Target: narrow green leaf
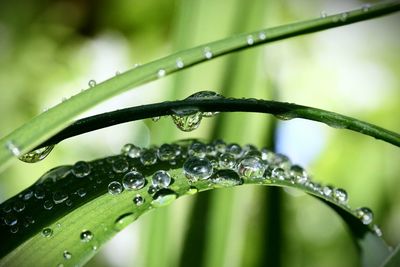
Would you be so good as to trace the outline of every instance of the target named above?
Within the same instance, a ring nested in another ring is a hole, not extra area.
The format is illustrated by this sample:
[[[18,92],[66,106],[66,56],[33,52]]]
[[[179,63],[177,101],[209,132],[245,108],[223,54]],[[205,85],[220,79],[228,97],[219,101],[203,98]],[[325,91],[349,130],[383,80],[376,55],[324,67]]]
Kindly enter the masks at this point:
[[[391,253],[387,258],[383,264],[382,263],[381,267],[396,267],[400,266],[400,245],[398,245],[395,250],[391,252]]]

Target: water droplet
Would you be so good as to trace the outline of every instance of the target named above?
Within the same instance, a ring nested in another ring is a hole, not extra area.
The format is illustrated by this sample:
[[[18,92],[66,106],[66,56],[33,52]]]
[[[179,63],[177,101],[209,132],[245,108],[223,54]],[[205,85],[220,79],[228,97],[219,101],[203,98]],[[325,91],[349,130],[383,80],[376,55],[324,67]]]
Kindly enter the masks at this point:
[[[58,204],[63,202],[68,199],[68,195],[62,192],[58,191],[54,192],[53,193],[53,200],[55,204]]]
[[[237,144],[233,143],[226,146],[226,153],[228,153],[232,154],[235,158],[239,158],[242,154],[242,148]]]
[[[320,16],[322,18],[326,18],[328,16],[326,12],[327,11],[321,11]]]
[[[72,168],[72,172],[76,178],[82,178],[90,174],[91,170],[90,166],[87,162],[81,161],[77,161]]]
[[[371,4],[367,3],[362,6],[362,11],[364,12],[368,12],[371,7]]]
[[[129,163],[123,158],[118,158],[113,161],[112,166],[113,171],[117,173],[122,173],[128,171],[129,167]]]
[[[290,112],[283,112],[285,113],[275,114],[274,116],[279,119],[282,120],[290,120],[296,117],[296,114],[294,114]]]
[[[234,168],[236,163],[235,158],[232,154],[228,153],[224,153],[219,156],[219,167],[223,168],[227,168],[230,169]]]
[[[175,113],[171,115],[171,116],[175,124],[180,130],[188,132],[197,129],[199,126],[202,118],[202,114],[200,112],[199,113],[197,108],[184,108],[180,109],[177,109],[171,110]]]
[[[224,98],[223,96],[216,92],[212,91],[208,91],[204,90],[206,91],[200,91],[193,94],[186,98],[186,100],[190,100],[207,99],[219,99]],[[202,112],[202,116],[205,117],[211,117],[219,113],[220,112]]]
[[[114,225],[114,229],[117,231],[121,231],[123,229],[131,223],[136,220],[137,216],[133,213],[125,213],[117,218]]]
[[[340,21],[343,22],[345,22],[347,20],[348,14],[346,13],[342,13],[340,17]]]
[[[140,160],[143,165],[147,166],[155,164],[157,161],[157,156],[156,151],[155,151],[152,149],[143,149],[140,154]]]
[[[261,40],[265,40],[266,38],[266,33],[264,32],[260,32],[258,35],[259,39]]]
[[[211,178],[211,180],[214,184],[214,187],[229,187],[238,185],[243,184],[243,180],[239,177],[238,173],[230,169],[220,169],[222,170],[218,170]]]
[[[54,147],[54,145],[50,145],[52,146],[43,147],[27,153],[19,157],[20,160],[24,162],[31,163],[35,163],[40,161],[47,157]]]
[[[92,80],[89,81],[88,84],[90,88],[92,88],[96,86],[97,85],[96,81],[92,79]]]
[[[51,210],[54,206],[53,202],[49,200],[46,200],[43,205],[43,207],[47,210]]]
[[[138,190],[144,187],[146,183],[146,181],[144,177],[140,172],[135,171],[131,171],[127,173],[123,176],[122,183],[125,189],[130,190]]]
[[[198,189],[196,187],[192,186],[190,187],[189,188],[186,193],[188,195],[193,195],[197,193],[198,191]]]
[[[154,207],[162,207],[171,204],[177,197],[176,193],[174,191],[167,189],[162,189],[158,191],[157,191],[153,197],[151,204]]]
[[[188,155],[191,156],[195,157],[204,158],[206,155],[206,148],[205,144],[202,143],[197,141],[195,141],[189,146],[188,151]]]
[[[50,228],[44,228],[41,233],[43,237],[49,238],[50,237],[53,235],[53,230]]]
[[[18,232],[19,228],[18,226],[13,226],[10,228],[10,232],[14,234]]]
[[[141,148],[136,146],[132,144],[127,144],[122,147],[121,152],[122,154],[131,158],[136,158],[140,157]]]
[[[213,54],[210,48],[209,47],[205,47],[203,51],[203,54],[206,59],[211,59],[213,56]]]
[[[67,207],[68,206],[69,207],[73,205],[73,201],[71,199],[67,199],[65,203]]]
[[[219,153],[225,153],[226,147],[226,143],[224,141],[220,140],[217,139],[212,142],[212,144]]]
[[[254,39],[252,35],[250,35],[246,37],[246,41],[248,45],[253,45],[254,43]]]
[[[167,161],[174,160],[176,156],[176,152],[175,147],[169,144],[163,144],[158,148],[157,152],[158,158],[162,161]]]
[[[182,59],[180,58],[179,57],[176,61],[176,66],[179,68],[183,68],[184,67],[184,63]]]
[[[46,195],[44,190],[41,188],[36,188],[34,194],[35,198],[38,199],[43,199],[45,196]]]
[[[4,223],[9,226],[12,226],[17,224],[18,222],[18,218],[13,215],[9,213],[7,214],[3,217],[3,219]]]
[[[120,194],[123,190],[123,189],[122,185],[118,182],[117,181],[113,181],[108,184],[108,192],[112,195],[116,195]]]
[[[76,192],[79,197],[84,197],[86,194],[86,190],[83,188],[79,188]]]
[[[23,196],[23,199],[26,200],[28,200],[33,197],[34,192],[31,190],[27,191]]]
[[[303,184],[308,181],[308,175],[307,173],[301,166],[297,165],[293,165],[292,167],[291,165],[290,171],[289,173],[291,177],[296,183]]]
[[[88,242],[92,240],[94,236],[92,232],[88,230],[85,230],[81,232],[80,236],[80,240],[83,242]]]
[[[373,213],[369,208],[365,207],[362,207],[355,210],[356,214],[357,217],[361,220],[363,224],[368,225],[373,221]]]
[[[331,197],[334,189],[332,186],[326,185],[328,186],[324,186],[322,189],[323,193],[326,197]]]
[[[6,148],[10,151],[12,155],[17,156],[17,157],[21,155],[21,151],[19,147],[12,141],[7,141],[6,146]]]
[[[382,231],[378,225],[373,225],[373,230],[378,237],[382,237],[383,234]]]
[[[72,258],[72,254],[66,250],[63,252],[63,255],[64,259],[68,260]]]
[[[161,117],[159,116],[155,116],[157,117],[153,117],[150,119],[154,122],[155,122],[159,121]]]
[[[137,195],[133,198],[133,202],[136,206],[140,206],[144,204],[145,200],[141,195]]]
[[[281,180],[285,180],[286,176],[286,174],[285,170],[279,167],[275,167],[277,168],[273,168],[271,174],[271,178],[274,179]]]
[[[347,192],[343,189],[339,188],[335,188],[333,192],[333,196],[334,200],[335,200],[339,203],[344,205],[347,204],[348,198]]]
[[[115,76],[117,76],[121,74],[120,71],[116,71],[115,74]]]
[[[204,158],[191,157],[187,160],[186,160],[183,166],[183,171],[185,175],[188,179],[192,181],[196,181],[199,179],[207,179],[212,175],[213,171],[213,167],[211,163],[208,159]]]
[[[159,69],[157,73],[157,77],[160,78],[165,76],[166,74],[166,70],[164,69]]]
[[[260,158],[256,157],[249,156],[242,159],[238,165],[238,171],[240,175],[250,179],[263,179],[263,175],[265,171],[266,167]]]
[[[22,212],[25,208],[25,206],[24,202],[20,201],[16,201],[13,206],[14,211],[18,212]]]
[[[171,183],[171,177],[168,172],[167,172],[163,170],[158,170],[160,171],[155,172],[152,177],[152,185],[158,188],[167,188]]]

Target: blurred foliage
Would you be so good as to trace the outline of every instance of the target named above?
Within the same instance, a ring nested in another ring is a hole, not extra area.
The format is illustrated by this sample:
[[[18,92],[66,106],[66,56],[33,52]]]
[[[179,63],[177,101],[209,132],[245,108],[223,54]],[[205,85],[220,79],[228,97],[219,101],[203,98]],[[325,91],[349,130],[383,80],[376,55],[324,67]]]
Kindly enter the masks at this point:
[[[316,17],[322,12],[332,13],[359,7],[363,2],[318,0],[306,1],[218,0],[110,1],[76,0],[65,1],[26,0],[22,1],[0,1],[0,114],[0,135],[4,135],[47,108],[85,88],[90,79],[103,80],[142,62],[146,62],[178,50],[245,31],[284,24],[297,20]],[[400,37],[397,33],[400,16],[396,14],[375,20],[289,40],[224,57],[171,76],[115,98],[91,111],[93,113],[146,103],[185,97],[196,91],[205,90],[219,91],[226,96],[275,99],[323,108],[358,118],[400,133],[400,121],[397,115],[400,111],[400,53]],[[172,206],[146,216],[122,232],[91,261],[87,266],[178,266],[190,250],[203,258],[190,266],[261,266],[272,259],[266,257],[276,244],[276,262],[286,266],[354,266],[357,262],[355,249],[341,221],[329,208],[309,197],[295,192],[284,192],[248,187],[207,193],[191,199],[179,200]],[[279,123],[275,132],[274,118],[256,114],[221,114],[217,118],[206,120],[194,133],[182,133],[166,118],[156,122],[138,122],[106,129],[64,142],[43,162],[33,165],[18,163],[0,175],[0,200],[4,200],[31,184],[45,171],[55,166],[117,153],[122,144],[129,142],[141,144],[158,144],[180,138],[223,138],[228,142],[249,143],[272,146],[308,168],[318,181],[332,183],[348,190],[352,207],[367,206],[372,208],[389,244],[395,245],[400,242],[399,166],[400,154],[397,148],[358,134],[299,120]],[[272,138],[276,133],[276,147]],[[277,233],[283,236],[269,238]]]

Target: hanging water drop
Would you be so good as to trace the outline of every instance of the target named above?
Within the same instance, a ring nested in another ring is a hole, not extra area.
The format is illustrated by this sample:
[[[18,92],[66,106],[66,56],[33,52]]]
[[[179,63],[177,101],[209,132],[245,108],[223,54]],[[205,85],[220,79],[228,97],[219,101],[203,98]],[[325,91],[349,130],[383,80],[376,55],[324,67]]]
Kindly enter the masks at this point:
[[[216,92],[212,91],[200,91],[193,94],[186,98],[186,100],[190,100],[207,99],[219,99],[224,98],[223,96]],[[211,117],[219,113],[220,112],[203,112],[201,113],[203,117]]]
[[[133,203],[137,206],[139,206],[143,205],[145,201],[143,197],[140,195],[136,195],[133,199]]]
[[[77,161],[72,168],[72,172],[76,178],[82,178],[90,174],[91,170],[90,166],[87,162],[81,161]]]
[[[252,35],[250,35],[246,37],[246,41],[248,45],[253,45],[254,43],[254,39]]]
[[[115,173],[122,173],[126,172],[129,168],[129,163],[123,158],[118,158],[114,160],[112,164],[112,168]]]
[[[368,225],[373,221],[373,213],[369,208],[365,207],[362,207],[355,210],[356,214],[357,217],[361,220],[363,224]]]
[[[161,207],[166,206],[170,204],[177,198],[177,194],[173,191],[168,189],[162,189],[158,191],[157,191],[153,197],[151,204],[154,207]]]
[[[213,56],[213,54],[210,48],[209,47],[205,47],[203,51],[203,54],[206,59],[211,59]]]
[[[19,147],[12,141],[7,141],[6,146],[6,148],[10,151],[12,155],[17,156],[17,157],[20,156],[21,152]]]
[[[186,177],[193,182],[198,180],[199,179],[207,179],[212,175],[213,171],[213,167],[211,163],[208,159],[204,158],[190,157],[183,165],[183,171]]]
[[[135,171],[131,171],[127,173],[123,176],[122,183],[125,189],[130,190],[138,190],[144,187],[146,183],[146,181],[144,177],[140,172]]]
[[[343,189],[339,188],[335,188],[333,192],[333,196],[334,200],[335,200],[339,203],[344,205],[347,204],[348,198],[347,192]]]
[[[54,145],[49,146],[43,147],[27,153],[19,157],[20,160],[24,162],[31,163],[35,163],[40,161],[47,157],[53,149],[54,147]]]
[[[90,88],[92,88],[96,86],[97,85],[96,81],[92,79],[92,80],[89,81],[88,84]]]
[[[141,148],[136,146],[132,144],[126,144],[122,147],[121,152],[122,154],[131,158],[136,158],[140,157]]]
[[[184,67],[184,63],[182,59],[180,58],[179,57],[176,61],[176,66],[180,69]]]
[[[197,108],[182,108],[180,109],[176,109],[172,110],[174,114],[171,115],[173,121],[178,128],[183,131],[187,132],[192,131],[198,128],[202,119],[202,115],[198,110]]]
[[[121,193],[123,191],[123,187],[122,186],[119,182],[115,181],[113,181],[108,184],[108,190],[109,194],[113,195],[117,195]]]
[[[80,236],[80,240],[83,242],[88,242],[92,240],[94,236],[92,232],[88,230],[85,230],[81,232]]]
[[[63,253],[63,255],[64,259],[68,260],[72,258],[72,254],[68,251],[66,249]]]
[[[221,169],[216,172],[211,178],[212,183],[213,183],[215,188],[226,187],[236,186],[242,184],[243,184],[243,180],[239,177],[238,173],[230,169]]]
[[[140,154],[140,160],[143,165],[147,166],[155,164],[157,161],[157,156],[156,151],[155,151],[152,149],[143,149]]]
[[[240,175],[250,179],[263,179],[263,175],[265,171],[266,167],[260,158],[249,156],[251,157],[246,157],[242,159],[238,165],[238,171]]]
[[[49,238],[50,237],[53,235],[53,230],[50,228],[44,228],[41,233],[43,237]]]

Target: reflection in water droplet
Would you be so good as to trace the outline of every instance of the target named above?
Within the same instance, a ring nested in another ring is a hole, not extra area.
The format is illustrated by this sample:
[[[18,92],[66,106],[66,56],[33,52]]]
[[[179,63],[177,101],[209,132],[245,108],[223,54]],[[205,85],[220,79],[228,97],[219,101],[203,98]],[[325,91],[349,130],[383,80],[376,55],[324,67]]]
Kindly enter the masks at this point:
[[[155,172],[152,177],[152,185],[158,188],[167,188],[171,183],[171,177],[168,172],[167,172],[163,170],[158,170],[160,171]]]
[[[86,190],[83,188],[79,188],[76,192],[79,197],[84,197],[86,194]]]
[[[307,173],[301,166],[297,165],[293,165],[292,167],[291,165],[290,171],[289,173],[291,177],[294,181],[295,182],[300,184],[304,184],[308,179],[308,175]]]
[[[356,214],[357,217],[361,220],[363,224],[368,225],[373,221],[373,213],[369,208],[365,207],[362,207],[355,210]]]
[[[213,171],[213,167],[211,163],[208,159],[204,158],[191,157],[184,163],[183,167],[183,171],[185,175],[188,179],[192,181],[196,181],[199,179],[207,179],[212,175]]]
[[[49,238],[50,237],[53,235],[53,230],[50,228],[44,228],[41,233],[43,237]]]
[[[218,170],[211,178],[211,181],[214,183],[214,187],[229,187],[239,185],[243,183],[242,179],[239,176],[236,172],[230,169],[220,169],[222,170]]]
[[[224,153],[219,156],[219,167],[224,168],[226,168],[231,169],[235,167],[235,162],[236,164],[235,158],[232,154],[228,153]]]
[[[204,158],[206,155],[206,147],[203,143],[196,141],[195,141],[189,146],[188,151],[188,155],[194,157]]]
[[[162,189],[158,191],[157,191],[153,197],[151,204],[154,207],[162,207],[171,204],[177,197],[176,193],[174,191],[167,189]]]
[[[19,157],[20,160],[24,162],[31,163],[35,163],[40,161],[47,157],[54,147],[54,145],[50,145],[52,146],[43,147],[27,153]]]
[[[232,154],[235,158],[239,158],[242,154],[242,149],[238,144],[234,143],[227,145],[226,148],[226,153],[228,153]]]
[[[12,141],[7,141],[6,146],[6,148],[10,151],[12,155],[17,156],[17,157],[20,156],[21,152],[19,147]]]
[[[82,178],[90,174],[91,170],[90,166],[87,162],[81,161],[77,161],[72,168],[72,173],[78,178]]]
[[[333,192],[333,196],[334,200],[335,200],[339,203],[344,205],[347,204],[348,198],[347,192],[343,189],[339,188],[335,188]]]
[[[266,167],[263,163],[260,158],[249,156],[251,157],[246,157],[242,159],[238,165],[238,171],[240,175],[250,179],[263,179],[263,175],[265,171]]]
[[[85,230],[81,232],[80,236],[80,240],[83,242],[88,242],[92,240],[94,235],[93,234],[92,232],[88,230]]]
[[[95,80],[90,80],[88,83],[89,87],[93,88],[93,86],[94,88],[97,84]]]
[[[274,179],[281,180],[285,180],[286,176],[285,170],[279,167],[277,167],[272,169],[271,178]]]
[[[322,189],[323,193],[326,197],[331,197],[334,189],[332,186],[326,185],[328,186],[324,186]]]
[[[43,199],[45,196],[46,195],[44,190],[41,188],[36,188],[34,194],[35,198],[38,199]]]
[[[63,252],[63,257],[67,260],[71,259],[72,258],[72,254],[66,250]]]
[[[133,198],[133,202],[136,206],[140,206],[144,204],[145,200],[141,195],[137,195]]]
[[[123,191],[123,187],[122,186],[119,182],[115,181],[113,181],[108,184],[108,190],[109,194],[113,195],[117,195],[121,193]]]
[[[18,222],[18,220],[14,215],[10,214],[6,214],[3,218],[4,223],[9,226],[12,226],[17,224]]]
[[[136,216],[132,213],[127,213],[122,215],[116,219],[114,224],[114,228],[116,231],[120,231],[131,223],[136,220],[137,216]]]
[[[171,116],[175,124],[180,130],[188,132],[197,129],[200,124],[202,117],[201,113],[200,112],[199,113],[197,108],[180,108],[182,109],[177,109],[171,110],[175,113],[171,115]]]
[[[128,190],[138,190],[144,187],[146,183],[146,181],[144,177],[140,172],[135,171],[131,171],[127,173],[126,173],[123,178],[122,181],[124,188]]]

